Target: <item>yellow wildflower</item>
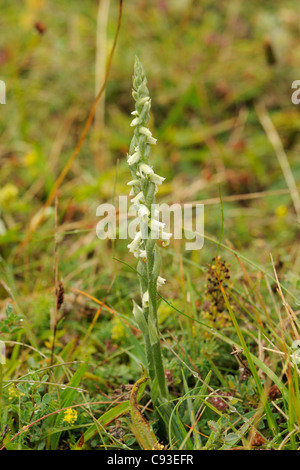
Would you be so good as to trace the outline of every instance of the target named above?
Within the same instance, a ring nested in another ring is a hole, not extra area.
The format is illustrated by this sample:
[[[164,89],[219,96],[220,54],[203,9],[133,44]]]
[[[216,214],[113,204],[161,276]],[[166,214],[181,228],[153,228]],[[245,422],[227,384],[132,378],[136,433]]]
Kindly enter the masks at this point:
[[[112,322],[114,323],[111,330],[111,339],[117,341],[123,339],[123,338],[125,335],[125,330],[123,325],[119,319],[115,317]]]
[[[63,422],[65,422],[71,425],[72,425],[76,422],[78,415],[76,410],[74,409],[68,408],[68,409],[64,411],[64,415]]]
[[[8,389],[8,397],[10,401],[15,400],[13,399],[18,398],[22,396],[25,396],[25,394],[21,392],[13,385],[11,385]]]
[[[36,163],[38,159],[38,155],[36,151],[34,150],[33,150],[24,155],[23,159],[24,165],[28,167],[32,166]]]
[[[287,209],[286,205],[283,204],[277,207],[275,212],[277,217],[282,218],[286,216],[287,214]]]
[[[154,446],[153,448],[152,446],[152,450],[163,450],[165,449],[164,445],[159,443],[158,441]]]
[[[18,193],[19,192],[17,187],[14,185],[10,183],[9,183],[4,186],[4,187],[0,189],[0,208],[1,206],[3,207],[8,206],[11,201],[17,197]]]

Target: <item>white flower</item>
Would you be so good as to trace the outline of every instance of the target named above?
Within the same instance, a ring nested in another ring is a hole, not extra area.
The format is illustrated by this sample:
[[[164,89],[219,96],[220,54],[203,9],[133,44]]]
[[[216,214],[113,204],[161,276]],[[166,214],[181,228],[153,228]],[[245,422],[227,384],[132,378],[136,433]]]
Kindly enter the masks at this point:
[[[162,232],[165,226],[165,223],[164,223],[152,218],[149,222],[149,227],[150,225],[151,230],[158,232]]]
[[[130,165],[132,165],[136,163],[140,160],[141,155],[138,147],[139,146],[135,147],[135,151],[132,155],[128,157],[127,162]]]
[[[157,140],[158,139],[153,138],[151,131],[147,128],[143,126],[142,125],[139,129],[139,132],[147,137],[147,142],[150,144],[156,144]]]
[[[131,201],[131,202],[133,205],[137,205],[141,203],[139,202],[145,202],[144,194],[141,190]]]
[[[133,186],[137,185],[138,186],[140,185],[140,181],[137,179],[135,179],[130,181],[126,184],[129,186]]]
[[[137,126],[138,125],[140,121],[139,117],[135,117],[130,124],[131,127]]]
[[[139,253],[139,257],[143,258],[147,258],[146,250],[140,250]]]
[[[165,178],[158,175],[154,173],[150,175],[150,180],[157,185],[161,185],[162,183],[165,179]]]
[[[162,276],[158,276],[157,281],[157,288],[160,287],[165,284],[166,280],[167,279],[160,277]]]
[[[149,306],[149,292],[147,291],[143,294],[142,301],[143,308],[145,308]]]
[[[138,231],[135,236],[132,242],[128,245],[127,244],[127,248],[129,248],[129,251],[134,254],[135,257],[138,257],[138,250],[141,243],[142,237],[141,233],[142,232]]]
[[[167,233],[169,232],[162,231],[161,236],[162,240],[168,240],[172,237],[172,233]]]
[[[157,140],[158,139],[156,139],[151,136],[152,137],[147,137],[147,143],[154,145],[156,144]]]
[[[143,126],[141,126],[139,130],[140,133],[148,137],[152,137],[152,135],[151,131],[147,128]]]
[[[142,203],[139,207],[138,211],[138,215],[143,222],[147,221],[150,213],[149,209],[144,205]]]
[[[141,176],[143,178],[147,177],[153,174],[154,172],[152,168],[148,165],[144,163],[143,163],[139,165],[139,172],[137,172],[137,176]]]
[[[168,246],[170,242],[170,238],[172,237],[172,233],[170,233],[162,231],[161,234],[161,240],[163,241],[162,244],[164,247]]]

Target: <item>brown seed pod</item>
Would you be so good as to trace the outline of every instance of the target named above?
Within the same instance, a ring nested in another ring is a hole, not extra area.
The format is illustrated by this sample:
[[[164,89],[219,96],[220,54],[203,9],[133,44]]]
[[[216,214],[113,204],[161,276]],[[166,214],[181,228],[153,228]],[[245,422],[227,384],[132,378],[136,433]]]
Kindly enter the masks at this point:
[[[59,311],[64,301],[64,289],[63,285],[61,281],[59,281],[58,286],[56,293],[57,311]]]
[[[231,393],[222,391],[219,391],[215,396],[211,396],[209,399],[209,402],[216,408],[220,411],[226,411],[229,407],[228,403],[220,397],[231,397],[232,395]]]
[[[47,28],[44,23],[43,23],[40,21],[36,21],[34,24],[34,26],[37,31],[40,35],[44,34],[46,32]]]
[[[270,387],[270,388],[268,392],[268,396],[271,400],[275,400],[275,399],[280,397],[281,395],[281,393],[278,387],[274,384]]]
[[[251,441],[251,445],[254,447],[259,447],[265,444],[265,440],[264,439],[260,434],[257,433],[256,432]]]

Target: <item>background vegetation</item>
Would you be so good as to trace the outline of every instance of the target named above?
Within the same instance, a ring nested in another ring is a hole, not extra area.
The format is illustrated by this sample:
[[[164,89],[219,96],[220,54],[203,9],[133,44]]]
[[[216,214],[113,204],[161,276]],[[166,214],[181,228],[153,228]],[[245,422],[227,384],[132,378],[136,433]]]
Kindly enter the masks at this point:
[[[91,449],[146,448],[139,429],[131,425],[135,414],[142,409],[158,440],[167,448],[199,449],[246,448],[296,449],[299,445],[300,407],[297,369],[290,359],[294,341],[299,339],[298,319],[300,299],[299,268],[299,179],[300,175],[299,108],[291,103],[291,83],[299,78],[299,13],[294,0],[258,2],[191,0],[125,1],[118,40],[103,98],[81,149],[58,189],[56,206],[54,201],[43,211],[59,177],[75,149],[104,77],[103,50],[108,58],[116,34],[119,2],[27,0],[1,3],[0,77],[7,85],[6,105],[0,107],[0,252],[1,256],[0,313],[1,339],[6,345],[6,365],[0,366],[2,447],[27,449],[86,448]],[[128,252],[126,240],[102,241],[96,238],[96,207],[128,193],[129,171],[125,160],[132,133],[130,113],[133,109],[131,82],[135,54],[140,57],[147,75],[152,102],[151,129],[158,142],[151,154],[156,173],[167,177],[159,192],[159,202],[180,203],[196,201],[205,203],[205,244],[201,251],[186,252],[183,241],[174,241],[162,251],[162,274],[167,280],[158,309],[166,374],[182,438],[160,433],[147,388],[140,388],[138,398],[144,408],[136,408],[129,396],[135,382],[142,377],[143,341],[132,315],[132,301],[139,298],[135,261]],[[242,349],[242,365],[232,353],[232,344]],[[109,8],[106,23],[104,6]]]

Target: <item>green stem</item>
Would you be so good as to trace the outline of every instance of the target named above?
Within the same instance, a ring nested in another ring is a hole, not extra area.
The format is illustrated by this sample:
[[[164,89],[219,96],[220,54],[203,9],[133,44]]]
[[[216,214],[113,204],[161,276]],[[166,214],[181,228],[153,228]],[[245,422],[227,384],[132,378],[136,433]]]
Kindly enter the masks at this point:
[[[157,289],[156,287],[157,279],[160,267],[160,255],[155,240],[149,238],[146,245],[147,261],[146,260],[147,269],[147,279],[149,298],[149,305],[148,328],[150,341],[150,345],[151,351],[148,352],[148,356],[153,363],[151,365],[151,370],[155,371],[155,375],[152,379],[153,385],[153,392],[154,396],[152,398],[156,401],[157,399],[160,405],[168,400],[168,393],[165,376],[160,343],[160,337],[158,325],[157,310]]]

